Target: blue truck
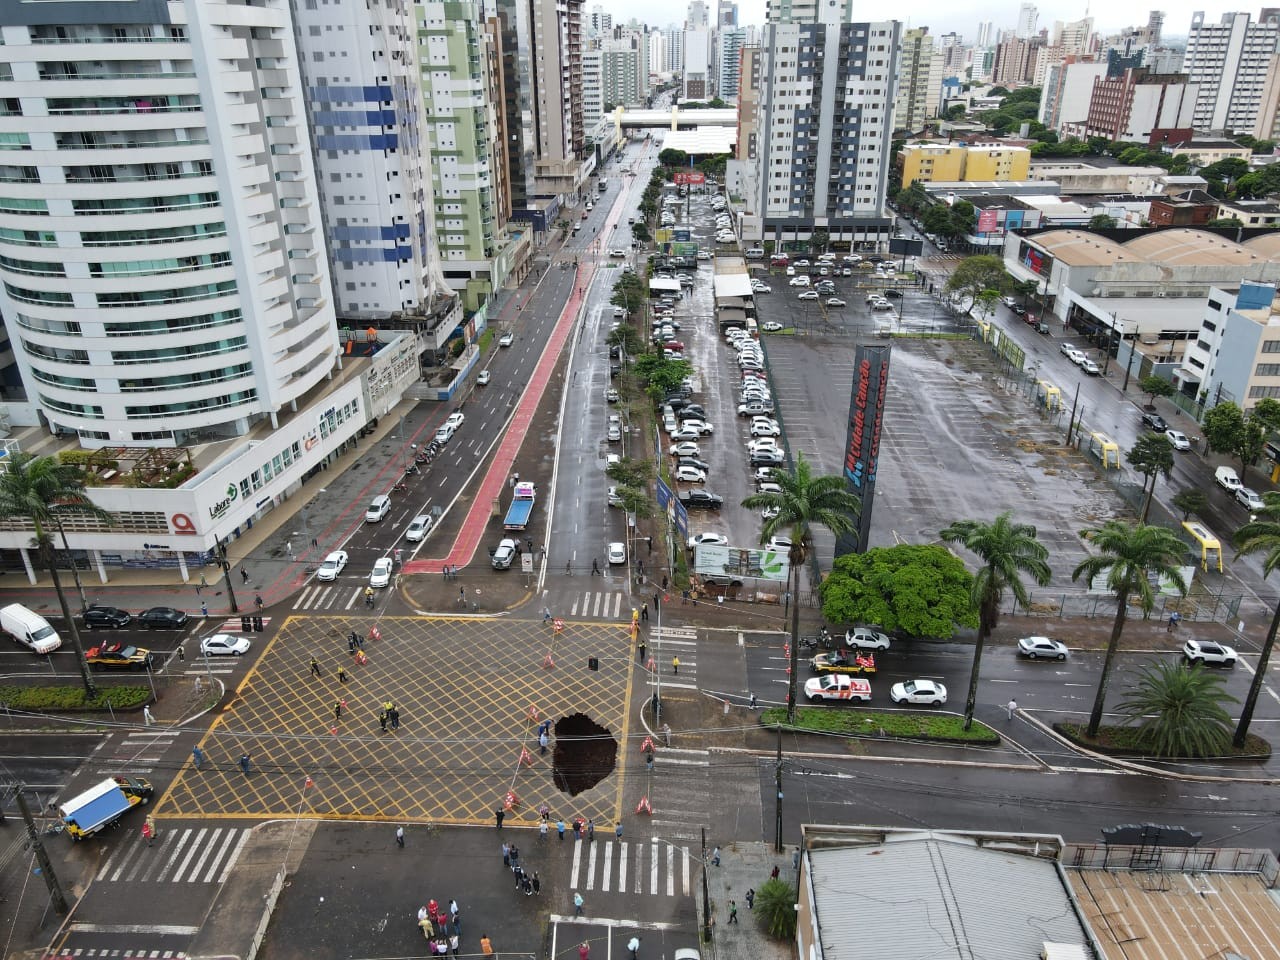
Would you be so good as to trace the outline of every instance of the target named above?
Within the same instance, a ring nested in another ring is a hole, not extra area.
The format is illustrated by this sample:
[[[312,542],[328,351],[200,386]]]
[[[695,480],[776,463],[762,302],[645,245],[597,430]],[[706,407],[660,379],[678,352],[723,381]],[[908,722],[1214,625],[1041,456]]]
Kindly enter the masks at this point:
[[[534,505],[536,492],[535,485],[530,482],[520,482],[515,484],[513,500],[509,508],[504,521],[504,530],[524,530],[528,523]]]
[[[121,776],[113,776],[105,779],[90,789],[62,804],[59,810],[66,832],[73,840],[79,840],[93,835],[115,824],[121,817],[135,806],[144,805],[152,798],[153,786],[146,780]]]

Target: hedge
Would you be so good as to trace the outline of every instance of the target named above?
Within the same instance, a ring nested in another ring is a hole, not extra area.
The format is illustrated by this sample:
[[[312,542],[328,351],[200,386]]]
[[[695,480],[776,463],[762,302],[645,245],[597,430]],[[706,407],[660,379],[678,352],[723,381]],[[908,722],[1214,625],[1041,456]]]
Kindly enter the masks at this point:
[[[10,709],[28,712],[73,711],[101,712],[109,709],[124,710],[137,709],[152,700],[150,687],[138,685],[118,685],[114,686],[99,686],[97,697],[89,701],[83,686],[54,686],[38,687],[0,686],[0,703]]]
[[[851,708],[798,707],[795,725],[786,724],[786,708],[769,708],[761,713],[760,723],[768,728],[780,726],[784,729],[851,736],[881,736],[906,739],[965,743],[971,745],[994,745],[1000,742],[999,734],[976,720],[968,731],[963,730],[963,717],[950,714],[902,711],[880,712]]]
[[[1155,754],[1140,733],[1140,727],[1134,726],[1101,725],[1096,738],[1086,736],[1087,724],[1067,722],[1053,724],[1053,729],[1072,742],[1099,753],[1136,759],[1189,760],[1207,759],[1200,757],[1172,757]],[[1271,748],[1269,742],[1254,734],[1249,734],[1243,747],[1237,748],[1230,745],[1224,755],[1207,758],[1215,760],[1230,759],[1265,759],[1271,756]]]

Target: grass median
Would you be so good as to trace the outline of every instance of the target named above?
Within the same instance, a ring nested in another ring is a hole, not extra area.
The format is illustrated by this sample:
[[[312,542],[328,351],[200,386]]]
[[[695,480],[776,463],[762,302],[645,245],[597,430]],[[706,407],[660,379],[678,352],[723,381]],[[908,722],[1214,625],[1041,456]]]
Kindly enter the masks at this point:
[[[949,714],[902,711],[883,712],[853,708],[798,707],[794,725],[786,723],[786,708],[768,708],[761,713],[760,723],[767,728],[781,727],[786,730],[845,736],[892,738],[978,745],[997,745],[1001,739],[993,729],[975,720],[968,731],[964,730],[963,716]]]

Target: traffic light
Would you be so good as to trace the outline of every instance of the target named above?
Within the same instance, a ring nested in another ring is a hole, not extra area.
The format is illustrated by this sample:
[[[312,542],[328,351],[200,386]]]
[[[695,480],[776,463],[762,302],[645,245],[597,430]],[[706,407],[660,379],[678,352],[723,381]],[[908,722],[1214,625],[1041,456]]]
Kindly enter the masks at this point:
[[[588,666],[590,671],[599,671],[599,662],[598,657],[592,656],[588,658]]]

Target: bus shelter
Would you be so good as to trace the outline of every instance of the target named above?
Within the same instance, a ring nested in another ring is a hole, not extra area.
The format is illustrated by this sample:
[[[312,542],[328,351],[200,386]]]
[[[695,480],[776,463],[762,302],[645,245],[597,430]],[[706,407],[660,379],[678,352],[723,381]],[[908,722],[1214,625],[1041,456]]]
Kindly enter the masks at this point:
[[[1202,568],[1207,572],[1212,565],[1219,573],[1223,572],[1222,551],[1220,542],[1206,526],[1196,521],[1186,521],[1182,525],[1199,549]]]
[[[1061,408],[1061,389],[1046,380],[1038,380],[1037,385],[1037,401],[1044,408],[1050,410],[1057,410]]]
[[[1103,468],[1118,469],[1120,465],[1120,452],[1118,444],[1112,440],[1105,434],[1096,431],[1091,433],[1088,446],[1089,452],[1098,458]]]

